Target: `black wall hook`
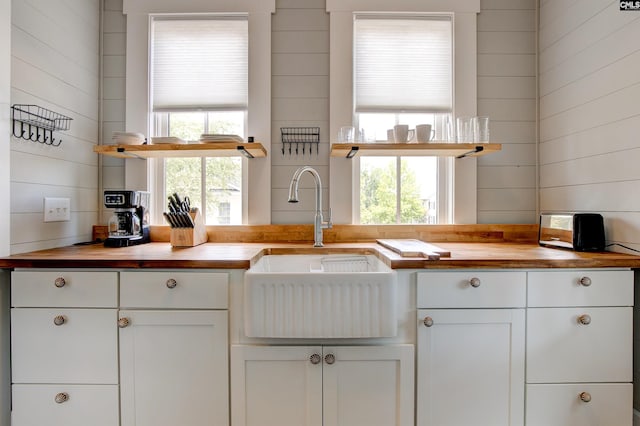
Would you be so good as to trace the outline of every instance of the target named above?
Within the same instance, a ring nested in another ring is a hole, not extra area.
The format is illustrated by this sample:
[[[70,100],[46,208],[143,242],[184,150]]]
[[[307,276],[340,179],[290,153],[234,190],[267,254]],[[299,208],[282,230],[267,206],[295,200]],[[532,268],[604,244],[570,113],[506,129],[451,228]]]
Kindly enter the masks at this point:
[[[14,137],[32,141],[56,147],[60,145],[62,141],[61,139],[56,140],[53,136],[53,131],[67,130],[69,129],[71,118],[47,109],[36,105],[18,104],[14,104],[11,108],[11,118],[13,122],[13,126],[12,133]]]

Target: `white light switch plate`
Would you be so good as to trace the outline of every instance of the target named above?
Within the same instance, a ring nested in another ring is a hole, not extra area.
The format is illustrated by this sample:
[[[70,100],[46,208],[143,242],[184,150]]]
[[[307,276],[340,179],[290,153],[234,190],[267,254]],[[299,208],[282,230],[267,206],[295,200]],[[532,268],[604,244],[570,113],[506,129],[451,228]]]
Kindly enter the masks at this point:
[[[44,222],[70,221],[70,198],[62,198],[44,197]]]

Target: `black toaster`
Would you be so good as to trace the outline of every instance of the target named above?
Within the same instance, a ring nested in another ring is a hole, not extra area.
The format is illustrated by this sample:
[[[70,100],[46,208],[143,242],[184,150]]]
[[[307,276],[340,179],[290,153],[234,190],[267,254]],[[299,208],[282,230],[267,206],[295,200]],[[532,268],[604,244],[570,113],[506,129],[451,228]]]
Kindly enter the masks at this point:
[[[602,215],[595,213],[543,213],[540,215],[539,234],[539,244],[543,246],[556,247],[571,249],[577,251],[604,251],[605,245],[605,240],[603,220]]]

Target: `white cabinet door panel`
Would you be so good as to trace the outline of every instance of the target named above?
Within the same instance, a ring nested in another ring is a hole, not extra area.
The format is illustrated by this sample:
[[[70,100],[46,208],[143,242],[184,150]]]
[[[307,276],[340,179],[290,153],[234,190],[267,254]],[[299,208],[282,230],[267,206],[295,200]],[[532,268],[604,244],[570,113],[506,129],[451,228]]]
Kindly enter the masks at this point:
[[[457,271],[449,272],[426,272],[417,274],[417,307],[422,308],[490,308],[513,307],[525,307],[526,301],[526,272],[490,272],[469,270],[464,272]]]
[[[12,426],[60,425],[69,426],[119,426],[118,405],[118,385],[49,385],[13,384],[12,389]],[[69,399],[60,403],[56,402],[56,394],[65,393]]]
[[[572,270],[568,271],[536,271],[528,273],[528,307],[566,307],[589,306],[632,306],[634,301],[633,290],[634,271],[606,271],[584,270]],[[581,285],[582,279],[587,280],[588,285]]]
[[[11,313],[12,371],[12,382],[17,383],[71,383],[118,384],[118,334],[116,309],[74,309],[58,308],[54,309],[12,308]],[[65,321],[58,326],[54,322],[57,317],[62,317]]]
[[[305,346],[238,346],[231,347],[231,386],[232,422],[233,426],[322,426],[322,348]],[[313,355],[316,363],[310,362]]]
[[[157,272],[145,271],[127,271],[121,273],[120,283],[120,307],[125,308],[157,308],[180,309],[226,309],[228,305],[228,273],[170,271]]]
[[[120,342],[121,364],[120,374],[121,392],[121,426],[173,426],[178,425],[201,426],[229,426],[227,311],[148,311],[124,310],[119,313],[121,318],[127,317],[130,321],[128,326],[120,329]]]
[[[632,382],[632,344],[633,340],[632,329],[632,307],[616,307],[614,308],[533,308],[528,310],[527,327],[527,383],[586,382]],[[578,321],[584,316],[588,316],[590,324],[583,324]]]
[[[527,405],[526,426],[631,426],[633,414],[633,385],[629,383],[621,384],[602,384],[585,383],[581,384],[539,384],[527,385]],[[589,402],[582,401],[580,396],[585,391],[590,398]]]
[[[81,307],[85,308],[92,307],[114,308],[118,306],[118,272],[50,271],[14,271],[11,276],[12,284],[11,298],[13,307]]]
[[[414,349],[412,345],[392,345],[394,346],[324,347],[323,385],[324,417],[323,426],[365,425],[370,426],[414,426]],[[333,356],[333,362],[327,362],[329,356]]]
[[[486,426],[515,426],[523,424],[524,416],[525,309],[475,310],[462,310],[447,309],[443,310],[418,310],[417,389],[417,426],[458,426],[463,425]],[[430,326],[425,326],[424,321],[428,316]]]

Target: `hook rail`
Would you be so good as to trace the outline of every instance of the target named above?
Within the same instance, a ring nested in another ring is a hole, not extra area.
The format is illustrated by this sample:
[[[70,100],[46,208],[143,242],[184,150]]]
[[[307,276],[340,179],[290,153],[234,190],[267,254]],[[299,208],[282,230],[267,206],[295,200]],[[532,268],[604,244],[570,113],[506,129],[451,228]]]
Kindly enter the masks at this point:
[[[57,147],[62,143],[62,140],[54,138],[53,131],[69,130],[71,118],[39,106],[27,104],[14,104],[11,108],[11,117],[13,124],[12,132],[14,137]]]

